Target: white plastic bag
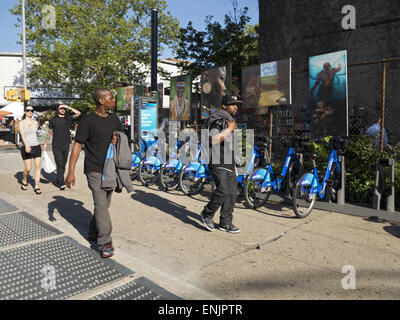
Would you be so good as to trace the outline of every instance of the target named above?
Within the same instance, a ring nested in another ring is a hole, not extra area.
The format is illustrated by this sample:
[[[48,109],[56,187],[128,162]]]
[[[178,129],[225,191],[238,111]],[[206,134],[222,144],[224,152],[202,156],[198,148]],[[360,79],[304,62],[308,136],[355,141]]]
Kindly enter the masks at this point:
[[[46,151],[43,151],[42,154],[42,167],[45,172],[50,174],[56,170],[56,168],[55,164],[54,164]]]

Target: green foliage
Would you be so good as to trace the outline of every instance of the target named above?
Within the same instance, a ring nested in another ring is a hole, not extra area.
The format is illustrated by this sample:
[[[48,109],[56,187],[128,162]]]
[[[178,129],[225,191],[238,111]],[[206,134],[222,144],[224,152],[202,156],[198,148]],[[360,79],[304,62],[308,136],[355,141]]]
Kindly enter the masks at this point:
[[[37,58],[29,75],[31,86],[52,87],[64,87],[80,95],[81,99],[75,101],[74,106],[84,112],[93,108],[91,96],[95,88],[102,87],[112,88],[117,83],[126,83],[131,84],[140,83],[146,74],[139,67],[139,63],[149,66],[151,54],[151,10],[157,7],[159,28],[158,38],[161,52],[161,45],[165,44],[171,47],[177,44],[178,28],[178,22],[167,10],[166,0],[80,0],[28,0],[26,4],[26,34],[28,55]],[[43,5],[51,5],[55,7],[56,21],[55,29],[42,28],[42,21],[47,18],[48,13],[42,13]],[[21,15],[21,1],[9,11],[15,15]]]
[[[239,9],[236,1],[232,1],[233,9],[233,14],[225,15],[224,26],[213,20],[213,16],[207,16],[205,20],[207,25],[205,31],[198,31],[193,28],[192,22],[188,23],[187,27],[180,30],[180,41],[177,53],[178,58],[194,62],[189,65],[182,65],[184,72],[192,73],[196,76],[200,74],[203,68],[215,66],[221,66],[230,63],[232,64],[232,90],[233,94],[238,95],[241,90],[242,70],[245,67],[258,64],[258,35],[259,37],[258,25],[253,25],[249,24],[251,19],[247,14],[248,8]]]
[[[394,147],[388,146],[387,151],[380,152],[373,144],[373,140],[365,136],[359,136],[349,141],[346,146],[345,157],[346,181],[346,201],[353,203],[372,203],[375,183],[376,161],[379,157],[384,159],[391,158],[397,160],[399,154],[399,144]],[[330,152],[326,145],[319,143],[313,143],[313,150],[317,155],[316,163],[319,170],[319,174],[322,174],[321,170],[326,168]],[[400,163],[396,160],[395,165],[395,186],[396,192],[395,199],[397,207],[400,207]],[[389,189],[389,178],[386,174],[386,185]],[[326,137],[328,142],[330,137]]]

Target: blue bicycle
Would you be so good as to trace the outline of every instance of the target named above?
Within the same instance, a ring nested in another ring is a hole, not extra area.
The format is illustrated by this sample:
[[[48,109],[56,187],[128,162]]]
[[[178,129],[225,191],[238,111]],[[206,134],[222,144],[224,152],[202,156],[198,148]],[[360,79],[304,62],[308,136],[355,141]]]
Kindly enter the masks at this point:
[[[140,149],[137,143],[137,140],[132,140],[134,148],[135,151],[136,149],[136,152],[132,153],[132,161],[133,159],[132,166],[130,172],[130,176],[132,181],[136,179],[138,177],[139,173],[139,166],[144,157],[140,151]]]
[[[201,191],[205,183],[211,183],[211,177],[210,172],[208,166],[204,157],[205,152],[201,143],[200,143],[197,150],[196,155],[193,161],[186,165],[182,167],[178,176],[178,184],[181,191],[186,195],[195,195]]]
[[[336,200],[337,191],[341,185],[341,170],[337,155],[337,151],[343,151],[346,139],[333,137],[330,141],[329,145],[331,148],[330,156],[323,181],[319,182],[318,172],[315,161],[316,155],[315,153],[305,153],[304,155],[305,159],[312,160],[313,167],[312,171],[304,174],[301,177],[297,182],[293,191],[292,200],[293,209],[297,217],[302,218],[307,217],[311,212],[318,196],[323,199],[327,193],[330,200]],[[323,140],[319,139],[308,142],[326,142]]]
[[[187,150],[187,144],[180,145],[182,144],[177,140],[177,141],[174,147],[174,151],[172,155],[174,159],[170,160],[163,164],[160,170],[160,184],[164,191],[176,189],[179,183],[179,174],[184,166],[184,164],[181,160],[179,156],[179,151],[183,149],[186,154]],[[194,156],[192,161],[197,161],[200,155],[200,149],[199,147]]]
[[[264,205],[268,199],[272,191],[280,191],[284,182],[286,182],[287,192],[291,194],[295,184],[302,170],[298,154],[296,153],[295,148],[298,148],[300,143],[300,138],[292,138],[292,140],[281,172],[279,176],[275,178],[270,160],[265,168],[256,168],[247,179],[244,190],[244,194],[246,203],[250,208],[255,209]]]
[[[160,170],[162,165],[165,161],[162,156],[164,153],[165,147],[164,143],[159,141],[158,137],[151,132],[143,132],[152,135],[155,141],[149,148],[150,152],[150,156],[145,157],[140,163],[138,169],[138,176],[141,183],[145,186],[153,185],[158,182],[160,175]]]
[[[203,187],[205,183],[211,183],[212,187],[212,192],[215,188],[215,187],[212,181],[211,174],[208,166],[204,158],[199,161],[192,162],[188,165],[184,166],[181,171],[178,178],[179,186],[183,193],[187,195],[193,195],[199,193]],[[247,166],[245,174],[238,175],[237,179],[238,187],[237,189],[239,197],[243,192],[244,188],[247,178],[252,171],[254,167],[265,163],[264,154],[257,145],[255,146],[251,157]],[[202,150],[202,146],[200,145],[199,149]]]

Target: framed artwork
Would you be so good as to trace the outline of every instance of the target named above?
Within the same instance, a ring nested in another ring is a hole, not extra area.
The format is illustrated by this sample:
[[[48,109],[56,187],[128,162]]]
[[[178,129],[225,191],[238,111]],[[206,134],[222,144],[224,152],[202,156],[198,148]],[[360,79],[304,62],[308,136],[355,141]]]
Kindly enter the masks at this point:
[[[190,117],[191,103],[192,79],[190,75],[180,75],[182,76],[172,77],[170,81],[170,88],[169,119],[173,121],[188,121]]]
[[[258,115],[266,113],[267,107],[290,104],[292,103],[291,94],[291,58],[282,60],[264,63],[260,65],[260,90]]]
[[[312,112],[311,129],[312,134],[316,136],[324,136],[328,135],[339,136],[348,136],[348,99],[347,76],[347,51],[344,50],[317,56],[309,57],[309,72],[310,104]]]
[[[214,110],[222,108],[221,102],[224,95],[231,94],[231,65],[230,64],[223,66],[210,68],[202,70],[201,75],[201,118],[204,119],[208,118],[211,112]]]

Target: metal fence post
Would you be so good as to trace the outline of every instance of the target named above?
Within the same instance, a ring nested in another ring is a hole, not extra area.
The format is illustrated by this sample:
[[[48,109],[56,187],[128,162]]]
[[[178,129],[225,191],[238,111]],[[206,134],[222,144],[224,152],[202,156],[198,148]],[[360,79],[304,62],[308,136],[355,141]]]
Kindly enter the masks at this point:
[[[338,161],[339,159],[340,169],[341,186],[340,188],[337,192],[337,204],[342,205],[346,204],[345,203],[345,176],[346,178],[345,171],[345,157],[340,155]]]
[[[388,195],[386,199],[387,201],[387,208],[386,208],[388,212],[394,212],[395,210],[395,172],[394,163],[395,165],[394,159],[390,158],[388,162],[389,171],[390,177],[390,190]]]
[[[373,208],[377,210],[380,210],[381,198],[382,194],[381,193],[381,185],[380,181],[382,177],[381,176],[380,159],[377,159],[376,162],[376,173],[374,190],[373,203]]]
[[[380,133],[380,149],[381,153],[383,150],[384,134],[384,130],[385,110],[385,103],[386,83],[386,64],[384,61],[382,69],[382,101],[381,114]]]

